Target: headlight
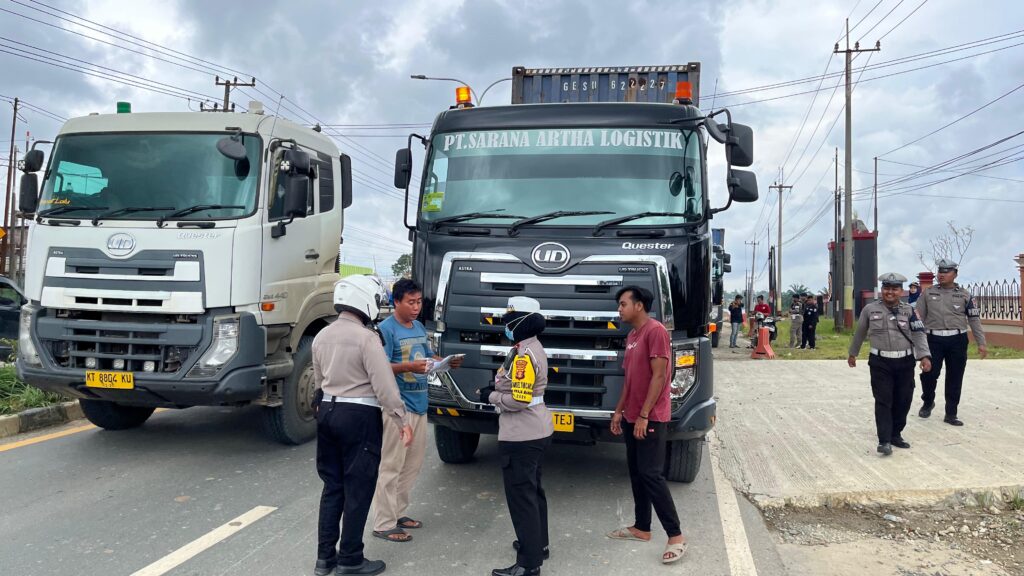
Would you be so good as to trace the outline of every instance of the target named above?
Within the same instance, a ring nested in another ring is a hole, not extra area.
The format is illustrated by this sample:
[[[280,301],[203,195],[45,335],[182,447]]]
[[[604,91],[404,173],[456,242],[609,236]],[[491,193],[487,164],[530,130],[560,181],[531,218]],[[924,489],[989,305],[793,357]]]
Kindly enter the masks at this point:
[[[674,403],[682,400],[691,389],[696,381],[696,355],[694,350],[690,349],[686,350],[674,350],[674,369],[673,378],[671,384],[670,397]]]
[[[42,364],[38,353],[31,336],[32,316],[36,309],[33,305],[25,305],[21,310],[19,325],[19,336],[18,355],[23,362],[27,365],[36,366],[41,366]]]
[[[187,377],[196,378],[213,377],[237,354],[240,328],[238,316],[222,316],[214,319],[213,333],[213,340],[209,349],[205,352],[196,365],[189,372]]]

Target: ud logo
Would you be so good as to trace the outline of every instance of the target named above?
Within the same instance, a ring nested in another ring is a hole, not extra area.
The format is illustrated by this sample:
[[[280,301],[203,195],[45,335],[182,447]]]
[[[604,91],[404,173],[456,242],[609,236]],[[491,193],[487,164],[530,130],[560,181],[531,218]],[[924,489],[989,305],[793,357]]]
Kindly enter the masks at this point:
[[[536,246],[532,252],[532,261],[537,268],[548,271],[557,271],[567,266],[570,259],[570,253],[567,247],[561,244],[552,242],[547,242]]]
[[[109,236],[107,243],[107,249],[110,254],[114,256],[125,256],[129,254],[135,249],[136,241],[132,235],[125,233],[117,233]]]

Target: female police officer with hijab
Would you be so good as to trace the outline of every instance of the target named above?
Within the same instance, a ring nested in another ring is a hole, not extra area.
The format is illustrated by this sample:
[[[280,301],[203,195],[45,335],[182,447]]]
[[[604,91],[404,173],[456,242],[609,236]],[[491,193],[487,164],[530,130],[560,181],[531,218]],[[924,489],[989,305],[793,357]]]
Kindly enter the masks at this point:
[[[492,570],[492,576],[538,576],[544,559],[548,556],[548,525],[546,496],[541,484],[542,458],[554,432],[552,417],[545,405],[543,397],[547,382],[547,356],[537,336],[544,331],[545,321],[538,302],[532,298],[514,297],[509,299],[507,312],[503,318],[505,334],[513,344],[504,363],[497,373],[494,385],[479,390],[481,403],[494,404],[499,412],[499,442],[506,499],[517,538],[513,545],[517,552],[517,562],[508,568]]]

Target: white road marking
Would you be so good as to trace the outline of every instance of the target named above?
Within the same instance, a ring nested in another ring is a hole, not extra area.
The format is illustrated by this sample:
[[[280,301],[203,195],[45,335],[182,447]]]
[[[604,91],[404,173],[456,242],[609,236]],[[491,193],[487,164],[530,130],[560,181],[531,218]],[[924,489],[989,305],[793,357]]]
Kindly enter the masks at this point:
[[[135,572],[130,576],[160,576],[170,571],[206,550],[259,520],[278,508],[267,506],[258,506],[244,514],[215,529],[151,564]]]
[[[731,576],[757,576],[757,572],[754,562],[734,489],[729,481],[722,472],[719,459],[719,448],[716,435],[713,430],[709,435],[709,450],[715,488]]]

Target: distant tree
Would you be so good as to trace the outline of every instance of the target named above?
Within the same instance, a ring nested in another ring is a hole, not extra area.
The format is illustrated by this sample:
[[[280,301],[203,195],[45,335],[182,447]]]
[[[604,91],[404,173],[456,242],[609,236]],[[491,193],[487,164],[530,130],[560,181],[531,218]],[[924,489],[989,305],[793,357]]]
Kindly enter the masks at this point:
[[[412,260],[411,254],[402,254],[392,266],[392,271],[396,277],[400,278],[407,277],[411,274]]]
[[[812,292],[809,288],[802,284],[791,284],[789,288],[783,293],[783,300],[782,305],[784,310],[788,310],[792,303],[793,298],[797,294],[802,294],[806,295]]]
[[[948,230],[944,233],[929,239],[930,248],[929,252],[919,251],[918,256],[920,263],[930,272],[935,272],[934,261],[941,259],[949,259],[960,263],[971,245],[975,231],[974,227],[966,226],[959,229],[953,220],[947,222]],[[930,261],[926,261],[926,256],[930,256]]]

